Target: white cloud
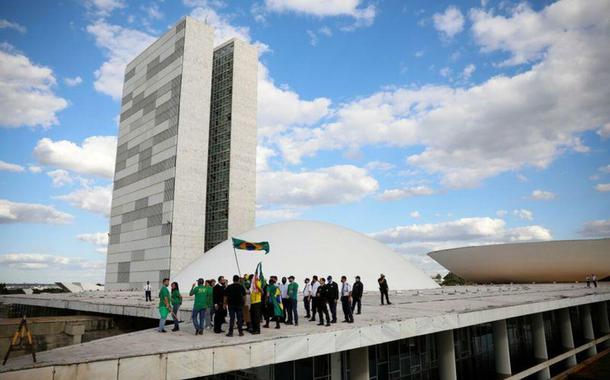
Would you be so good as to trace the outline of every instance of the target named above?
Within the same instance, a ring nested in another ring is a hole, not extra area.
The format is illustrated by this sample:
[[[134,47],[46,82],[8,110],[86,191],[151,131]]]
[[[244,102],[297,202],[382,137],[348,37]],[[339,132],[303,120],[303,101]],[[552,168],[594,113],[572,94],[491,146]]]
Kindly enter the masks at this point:
[[[447,78],[451,76],[452,70],[448,67],[444,67],[439,70],[439,74],[443,77]]]
[[[28,165],[28,170],[32,173],[38,173],[42,172],[42,168],[40,166],[32,165]]]
[[[95,89],[99,92],[110,96],[116,100],[120,99],[122,91],[125,67],[129,61],[133,59],[154,41],[155,37],[140,31],[109,24],[103,20],[99,20],[94,23],[87,26],[87,31],[95,37],[96,45],[106,52],[107,60],[94,73],[96,79],[94,83]]]
[[[256,168],[257,172],[260,172],[269,170],[269,159],[277,155],[277,153],[272,149],[258,144],[256,154]]]
[[[592,238],[610,237],[610,220],[596,220],[590,221],[585,223],[583,227],[580,231],[580,234],[585,237]]]
[[[24,55],[16,51],[9,44],[0,44],[0,126],[14,128],[24,126],[40,126],[47,127],[58,124],[57,113],[68,106],[68,102],[64,99],[55,95],[52,90],[57,81],[50,68],[34,64]]]
[[[9,253],[0,256],[0,264],[16,270],[63,270],[67,269],[78,270],[103,270],[105,263],[101,261],[93,261],[77,257],[71,257],[33,253]]]
[[[546,240],[552,239],[551,231],[541,226],[528,226],[512,228],[506,228],[506,224],[503,220],[486,217],[475,217],[473,218],[463,218],[451,221],[432,224],[414,224],[406,226],[399,226],[370,234],[374,238],[384,243],[391,244],[401,244],[419,242],[431,243],[436,242],[455,242],[460,245],[468,242],[478,244],[482,242],[500,242]]]
[[[598,129],[596,133],[604,140],[610,138],[610,123],[606,123],[599,129]]]
[[[353,18],[355,21],[353,25],[341,28],[347,30],[352,30],[358,27],[373,25],[372,24],[376,15],[376,9],[374,5],[361,6],[361,0],[265,0],[265,6],[267,11],[282,13],[287,12],[292,12],[320,17],[326,17],[347,16]]]
[[[419,212],[420,211],[411,211],[409,215],[413,218],[419,218],[421,216]]]
[[[412,187],[401,189],[392,189],[384,190],[382,194],[379,197],[380,200],[385,201],[394,201],[410,197],[417,196],[426,196],[434,194],[435,190],[427,186],[420,185]]]
[[[331,37],[332,35],[332,31],[329,27],[325,26],[320,28],[319,27],[318,32],[319,34],[324,35],[328,37]]]
[[[308,30],[306,32],[308,36],[310,41],[310,45],[314,47],[317,46],[319,40],[317,35],[314,31]]]
[[[607,173],[606,174],[610,173],[610,164],[602,167],[599,167],[598,170],[603,173]]]
[[[545,201],[552,200],[556,198],[556,194],[552,192],[548,191],[540,190],[534,190],[531,194],[530,199],[535,200],[541,200]]]
[[[86,5],[89,9],[93,10],[98,16],[104,17],[109,15],[113,10],[118,9],[125,8],[126,4],[123,0],[87,0]]]
[[[453,6],[448,6],[444,13],[437,13],[433,15],[434,26],[436,30],[447,38],[451,38],[462,31],[464,26],[464,18],[461,12],[457,7]]]
[[[525,182],[529,179],[524,175],[519,173],[519,174],[516,175],[517,180],[520,182]]]
[[[12,29],[17,31],[21,33],[26,33],[27,29],[22,25],[18,23],[9,21],[5,19],[0,19],[0,30],[3,29]]]
[[[70,174],[66,170],[60,169],[59,169],[47,172],[47,174],[52,180],[52,185],[55,187],[60,187],[69,184],[73,184],[74,180]]]
[[[90,243],[96,246],[96,252],[103,254],[107,254],[107,247],[109,239],[108,233],[104,232],[93,233],[81,234],[77,235],[77,239],[85,242]]]
[[[519,219],[528,220],[533,220],[533,212],[529,210],[525,209],[515,209],[517,210],[513,210],[513,215],[519,218]]]
[[[112,189],[112,185],[108,185],[106,186],[84,186],[81,188],[70,193],[64,195],[53,197],[66,202],[75,207],[88,211],[101,214],[105,216],[109,216],[111,207]]]
[[[71,78],[68,77],[64,78],[64,82],[67,86],[72,87],[74,87],[80,85],[82,82],[82,78],[79,76],[75,76],[77,77]]]
[[[0,171],[18,172],[22,172],[25,170],[23,166],[16,164],[10,163],[0,160]]]
[[[92,175],[107,178],[112,178],[114,173],[114,167],[116,151],[116,136],[92,136],[85,139],[80,146],[70,141],[62,140],[54,141],[48,138],[44,138],[38,141],[33,153],[40,164],[51,166],[76,172],[82,174]]]
[[[155,20],[160,20],[164,17],[163,13],[159,10],[158,4],[154,3],[144,9],[149,18]]]
[[[595,189],[599,192],[610,192],[610,183],[606,183],[604,184],[597,184],[595,187]]]
[[[379,184],[373,177],[369,176],[366,170],[352,165],[341,165],[317,169],[313,171],[291,172],[287,171],[267,172],[259,173],[257,180],[257,202],[264,205],[280,205],[296,207],[345,203],[358,201],[377,190]]]
[[[387,171],[392,169],[396,166],[395,165],[387,162],[381,161],[371,161],[365,165],[365,168],[370,171]]]
[[[314,128],[294,128],[277,139],[278,148],[288,162],[295,163],[305,156],[312,156],[319,151],[361,147],[365,145],[383,145],[399,147],[424,146],[423,152],[408,157],[409,164],[441,176],[441,183],[452,188],[478,186],[482,180],[509,171],[516,171],[529,167],[543,169],[568,150],[581,151],[580,134],[610,123],[610,108],[606,105],[610,95],[610,65],[610,49],[605,48],[610,41],[607,31],[609,22],[605,16],[610,10],[610,4],[606,2],[573,2],[564,0],[553,3],[542,12],[532,14],[533,22],[551,23],[543,14],[550,7],[563,17],[555,17],[552,22],[560,26],[561,32],[554,33],[550,44],[541,56],[541,61],[514,74],[495,76],[482,83],[468,87],[428,86],[417,88],[391,88],[339,106],[333,120]],[[502,24],[512,30],[522,26],[518,16],[502,18]],[[501,49],[505,44],[487,44],[487,51]],[[474,20],[475,24],[493,17],[480,15]],[[573,97],[574,93],[589,94],[585,97]],[[549,29],[556,30],[555,25],[549,25]]]
[[[420,51],[416,51],[414,55],[416,58],[420,58],[424,56],[424,51],[422,50],[418,50]]]
[[[496,211],[496,215],[500,218],[501,218],[505,217],[508,213],[508,211],[506,210],[501,209]]]
[[[310,100],[304,100],[295,92],[285,88],[280,88],[275,85],[269,75],[266,67],[261,64],[258,71],[259,78],[258,83],[258,134],[262,137],[268,137],[286,130],[292,126],[309,126],[315,124],[330,113],[330,107],[331,103],[330,99],[321,97]]]
[[[60,224],[70,223],[74,219],[72,215],[57,210],[52,206],[36,204],[12,202],[4,199],[0,199],[0,224],[29,223]]]
[[[463,69],[462,73],[462,77],[467,80],[468,79],[469,79],[476,69],[476,67],[473,63],[469,64]]]

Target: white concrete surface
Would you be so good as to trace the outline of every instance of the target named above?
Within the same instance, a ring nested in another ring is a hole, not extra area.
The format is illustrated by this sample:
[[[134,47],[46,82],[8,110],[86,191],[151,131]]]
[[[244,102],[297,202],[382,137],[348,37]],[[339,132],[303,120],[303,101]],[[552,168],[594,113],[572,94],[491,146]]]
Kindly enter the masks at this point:
[[[362,313],[353,325],[337,324],[327,328],[304,322],[299,326],[283,327],[279,330],[265,328],[262,335],[229,338],[207,332],[202,336],[195,336],[191,324],[183,324],[180,332],[163,334],[150,330],[103,339],[92,342],[39,353],[37,367],[54,368],[58,371],[90,374],[114,371],[114,379],[121,362],[129,360],[129,368],[139,368],[143,371],[151,367],[165,369],[167,378],[193,377],[277,363],[320,354],[331,353],[422,335],[530,314],[610,300],[610,286],[605,284],[594,290],[566,284],[560,285],[462,287],[425,290],[392,295],[394,305],[380,307],[376,293],[365,294]],[[72,301],[58,302],[59,296],[82,299],[81,304],[88,303],[102,305],[93,292],[86,301],[84,295],[70,294],[61,295],[1,296],[0,300],[5,303],[9,302],[47,304],[56,307],[64,305],[78,305]],[[108,295],[107,302],[114,298],[114,305],[106,304],[102,309],[120,314],[127,310],[147,309],[152,313],[156,308],[152,305],[134,306],[136,293],[116,292]],[[32,368],[32,362],[26,357],[12,359],[0,372]],[[193,302],[187,299],[185,309]],[[3,373],[0,378],[9,376]]]
[[[604,239],[517,243],[467,247],[435,251],[427,254],[445,268],[463,278],[476,283],[543,283],[584,281],[587,274],[595,273],[600,280],[610,275],[610,238]]]
[[[425,274],[411,265],[408,261],[385,245],[362,234],[337,225],[323,222],[303,221],[288,221],[261,226],[235,237],[252,242],[269,241],[271,249],[267,256],[263,252],[236,250],[242,273],[253,273],[259,261],[263,263],[263,272],[267,278],[272,274],[283,276],[294,275],[302,290],[304,278],[314,275],[323,276],[331,275],[338,283],[341,275],[347,275],[351,284],[356,275],[360,275],[366,290],[378,290],[377,279],[382,272],[386,276],[390,289],[415,289],[438,288],[438,284]],[[238,273],[232,243],[229,239],[208,251],[193,262],[173,279],[184,287],[188,286],[201,277],[206,279],[215,278],[220,274],[231,276]],[[333,268],[332,272],[324,268]]]

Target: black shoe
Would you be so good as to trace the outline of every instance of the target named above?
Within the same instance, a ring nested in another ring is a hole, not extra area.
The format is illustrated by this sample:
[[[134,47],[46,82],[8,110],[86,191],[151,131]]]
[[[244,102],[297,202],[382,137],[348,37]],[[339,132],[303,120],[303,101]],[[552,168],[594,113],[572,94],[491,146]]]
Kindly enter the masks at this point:
[[[269,328],[269,325],[265,325],[262,327],[266,328]]]
[[[231,333],[227,333],[226,336],[229,337],[233,337],[233,334]]]
[[[313,322],[317,321],[313,318],[308,320],[311,322],[312,320]]]
[[[323,321],[322,323],[319,323],[316,325],[320,326],[324,326],[324,325]]]
[[[244,333],[243,332],[239,332],[238,336],[239,335],[240,336],[244,336]]]
[[[260,334],[260,331],[255,331],[251,332],[252,335],[256,335]]]
[[[349,321],[347,320],[343,320],[342,323],[349,323]]]
[[[298,323],[296,322],[295,321],[294,326],[298,326]]]
[[[280,326],[278,325],[274,328],[276,329],[280,329]]]
[[[173,332],[178,331],[179,331],[179,328],[174,327],[171,331]]]
[[[331,323],[333,323],[333,324],[338,322],[336,321],[338,320],[332,320]]]
[[[332,324],[328,323],[324,326],[328,327],[331,326],[331,325]]]
[[[391,305],[393,303],[389,302],[388,301],[388,305]]]
[[[358,315],[359,315],[362,313],[360,312],[355,313]]]
[[[162,333],[166,333],[168,331],[164,330],[159,331]]]
[[[311,317],[311,315],[306,315],[305,317],[306,319],[310,319]]]
[[[286,322],[286,325],[293,325],[293,323],[291,320],[290,322]]]

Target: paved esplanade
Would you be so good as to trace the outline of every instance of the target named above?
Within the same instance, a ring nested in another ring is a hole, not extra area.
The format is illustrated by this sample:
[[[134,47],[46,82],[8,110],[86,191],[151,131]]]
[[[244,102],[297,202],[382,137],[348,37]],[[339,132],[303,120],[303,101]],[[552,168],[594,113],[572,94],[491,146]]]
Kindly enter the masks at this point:
[[[75,373],[78,366],[79,375],[84,374],[125,378],[134,373],[164,374],[169,378],[192,377],[266,365],[368,346],[395,340],[556,309],[610,300],[610,286],[602,283],[598,289],[587,288],[582,284],[548,284],[544,285],[508,285],[451,287],[431,290],[409,291],[391,295],[392,306],[380,306],[377,292],[370,292],[363,297],[363,314],[357,316],[353,325],[338,323],[328,327],[317,326],[312,322],[302,321],[298,327],[284,326],[279,330],[265,328],[261,335],[228,338],[220,334],[206,333],[202,336],[195,336],[191,323],[184,323],[180,332],[161,334],[152,330],[127,334],[39,353],[35,373],[26,374],[44,379],[55,370],[55,379],[62,373]],[[67,304],[113,309],[115,314],[127,314],[143,316],[156,315],[154,303],[144,304],[141,292],[93,292],[78,294],[56,294],[21,296],[2,296],[0,300],[7,303],[62,305],[61,299]],[[10,359],[6,367],[0,367],[0,372],[32,368],[31,357]],[[181,314],[186,318],[192,305],[192,300],[185,299]]]

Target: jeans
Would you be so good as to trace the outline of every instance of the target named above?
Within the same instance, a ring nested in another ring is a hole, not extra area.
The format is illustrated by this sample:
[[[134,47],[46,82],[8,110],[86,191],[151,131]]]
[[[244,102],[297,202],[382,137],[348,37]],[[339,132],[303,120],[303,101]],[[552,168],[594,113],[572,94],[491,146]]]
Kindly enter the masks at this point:
[[[328,303],[330,310],[332,318],[332,321],[333,323],[337,321],[337,304],[335,299],[328,301]]]
[[[352,314],[356,309],[356,304],[357,306],[357,314],[360,314],[361,312],[361,298],[353,298],[352,307]]]
[[[179,320],[178,315],[179,309],[181,305],[179,304],[174,304],[173,306],[172,304],[173,317],[174,327],[175,329],[179,329]]]
[[[159,332],[164,331],[164,328],[166,323],[167,315],[164,317],[161,315],[161,311],[160,313],[159,326],[158,330]]]
[[[298,305],[297,299],[290,299],[288,304],[287,313],[288,323],[292,323],[294,321],[295,324],[298,324],[298,312],[297,303]]]
[[[309,318],[311,317],[310,312],[311,314],[311,308],[309,296],[305,296],[307,297],[303,297],[303,301],[306,313],[306,317]]]
[[[235,319],[237,319],[237,327],[240,334],[242,333],[243,325],[243,306],[233,307],[229,306],[228,311],[229,309],[229,329],[228,334],[231,335],[233,334]]]
[[[202,331],[205,323],[206,309],[201,309],[199,310],[193,309],[192,314],[192,321],[196,331]]]
[[[202,327],[203,329],[208,328],[212,328],[212,318],[214,309],[213,305],[212,307],[204,309],[205,311],[205,319]]]
[[[341,299],[342,307],[344,315],[344,320],[348,322],[353,322],[353,317],[350,299],[348,296],[342,296]]]

